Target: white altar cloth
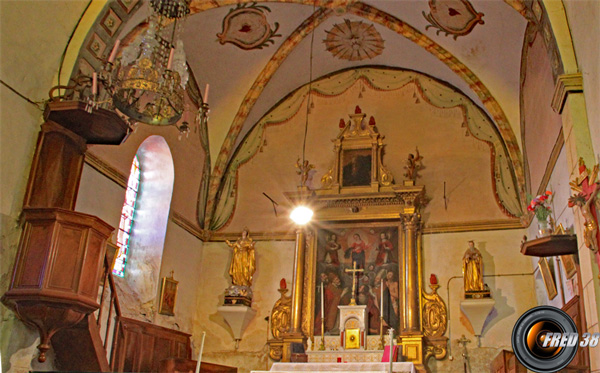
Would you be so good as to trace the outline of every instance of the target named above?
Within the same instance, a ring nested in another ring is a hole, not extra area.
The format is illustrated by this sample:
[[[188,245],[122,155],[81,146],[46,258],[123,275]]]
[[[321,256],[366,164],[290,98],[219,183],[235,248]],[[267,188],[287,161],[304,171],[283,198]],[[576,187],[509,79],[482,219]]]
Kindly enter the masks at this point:
[[[389,371],[389,363],[385,363],[378,362],[380,363],[274,363],[268,373],[299,372],[355,372],[377,372],[377,373]],[[413,363],[407,362],[394,362],[393,365],[392,371],[398,373],[416,373]],[[265,371],[252,371],[252,373],[267,372]]]

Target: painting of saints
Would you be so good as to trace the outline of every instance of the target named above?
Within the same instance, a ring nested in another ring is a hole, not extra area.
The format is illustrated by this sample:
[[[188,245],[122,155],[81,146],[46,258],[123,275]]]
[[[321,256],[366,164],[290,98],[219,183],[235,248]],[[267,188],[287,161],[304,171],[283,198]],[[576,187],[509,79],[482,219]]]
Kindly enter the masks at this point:
[[[395,263],[396,261],[394,257],[394,247],[392,243],[389,239],[388,235],[385,231],[380,234],[380,242],[376,249],[378,252],[375,264],[378,266],[391,263]]]
[[[357,303],[360,305],[367,305],[367,310],[366,308],[367,313],[369,332],[371,334],[375,334],[379,333],[380,323],[379,310],[376,304],[375,296],[373,294],[369,285],[361,285],[359,288]]]
[[[364,242],[359,234],[355,233],[353,236],[354,242],[350,246],[345,252],[345,258],[351,258],[351,262],[354,263],[356,262],[356,267],[361,269],[365,269],[366,254],[367,248],[368,250],[368,245]]]
[[[338,250],[341,250],[341,245],[337,242],[337,238],[336,234],[331,234],[325,246],[325,252],[324,263],[332,265],[339,266]]]
[[[393,271],[388,271],[385,278],[384,283],[384,291],[382,303],[383,309],[383,317],[385,322],[388,326],[397,328],[399,321],[398,311],[399,305],[399,289],[398,278]]]
[[[343,293],[342,284],[338,275],[332,272],[329,275],[330,282],[324,290],[324,302],[325,324],[325,332],[331,331],[337,328],[339,323],[338,316],[338,309],[337,307],[340,303]]]
[[[342,173],[342,184],[344,187],[349,186],[368,186],[371,182],[371,164],[372,160],[371,149],[359,149],[357,150],[348,150],[344,152],[344,161]]]
[[[321,321],[323,320],[325,335],[337,335],[339,331],[339,305],[348,305],[352,297],[352,285],[355,280],[356,287],[354,296],[358,304],[366,305],[369,319],[369,334],[379,334],[380,320],[380,313],[382,309],[384,318],[383,324],[384,328],[392,327],[396,329],[399,327],[400,314],[399,305],[399,281],[398,252],[399,241],[398,226],[373,224],[364,226],[353,224],[332,224],[319,229],[315,236],[316,256],[314,286],[314,335],[321,335]],[[346,270],[352,268],[355,263],[357,269],[363,269],[354,277]],[[323,284],[323,310],[321,310],[321,284]]]

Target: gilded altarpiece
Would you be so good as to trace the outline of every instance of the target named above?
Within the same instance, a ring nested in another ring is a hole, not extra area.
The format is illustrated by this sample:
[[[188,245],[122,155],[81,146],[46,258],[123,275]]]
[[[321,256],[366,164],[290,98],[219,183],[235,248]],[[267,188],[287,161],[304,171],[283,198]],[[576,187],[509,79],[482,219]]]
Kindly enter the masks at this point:
[[[340,132],[333,141],[335,158],[332,166],[321,179],[322,189],[312,190],[303,187],[297,192],[285,193],[291,203],[308,202],[315,212],[312,224],[297,231],[296,262],[303,263],[301,276],[294,275],[298,291],[291,304],[291,329],[297,341],[298,332],[318,344],[321,337],[321,324],[320,286],[323,282],[324,294],[325,335],[334,335],[340,331],[336,319],[337,304],[344,304],[350,297],[352,282],[344,272],[355,263],[365,271],[359,279],[356,295],[357,302],[369,306],[369,334],[379,334],[379,306],[384,306],[384,326],[394,328],[398,343],[402,346],[402,361],[413,361],[417,369],[424,368],[425,359],[432,355],[439,359],[445,357],[447,338],[440,336],[445,333],[445,314],[431,313],[432,302],[437,303],[436,310],[445,309],[443,302],[437,294],[429,296],[422,288],[422,275],[421,241],[422,225],[420,209],[425,202],[425,186],[415,185],[414,180],[406,180],[400,185],[396,185],[390,172],[385,168],[383,160],[384,138],[378,131],[373,116],[369,119],[357,108],[348,121],[340,120]],[[366,345],[368,350],[378,348],[378,336],[371,336]],[[427,338],[433,334],[440,338],[432,342]],[[381,297],[382,278],[384,282],[383,301]],[[330,345],[326,349],[334,349],[338,346]],[[430,331],[432,323],[437,330]],[[286,355],[284,335],[284,360]],[[425,323],[422,317],[429,317]]]

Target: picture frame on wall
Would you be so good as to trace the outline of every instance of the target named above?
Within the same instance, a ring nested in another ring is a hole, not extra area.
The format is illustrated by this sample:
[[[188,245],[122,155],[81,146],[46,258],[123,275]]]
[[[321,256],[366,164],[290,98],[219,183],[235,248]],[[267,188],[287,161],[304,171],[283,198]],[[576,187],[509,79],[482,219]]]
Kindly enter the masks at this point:
[[[371,147],[366,149],[352,149],[343,151],[342,178],[342,187],[357,186],[368,186],[371,184],[372,172],[372,151]]]
[[[550,268],[548,261],[544,256],[538,261],[538,265],[544,283],[549,300],[553,299],[558,295],[557,290],[553,275]]]
[[[314,335],[321,335],[321,321],[324,316],[323,325],[325,335],[338,335],[346,326],[337,324],[338,306],[348,305],[352,297],[353,275],[346,271],[355,267],[361,271],[356,278],[356,302],[360,305],[366,305],[369,329],[368,335],[378,335],[380,330],[380,315],[383,315],[384,331],[390,326],[397,327],[400,318],[399,309],[399,266],[398,249],[401,244],[398,226],[390,223],[349,223],[345,224],[323,224],[315,233],[315,269],[314,292],[315,296],[314,309]],[[321,284],[324,291],[322,308],[320,292]]]
[[[572,255],[562,255],[560,257],[567,280],[574,276],[577,271],[574,256]]]
[[[161,283],[161,287],[159,307],[159,314],[174,316],[174,309],[177,295],[178,281],[174,280],[172,271],[169,277],[163,277]]]

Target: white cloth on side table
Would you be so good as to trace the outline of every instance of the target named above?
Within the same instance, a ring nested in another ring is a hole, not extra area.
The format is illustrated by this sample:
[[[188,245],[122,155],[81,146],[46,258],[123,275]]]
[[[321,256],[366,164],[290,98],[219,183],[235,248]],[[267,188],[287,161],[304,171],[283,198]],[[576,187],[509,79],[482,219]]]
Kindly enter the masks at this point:
[[[370,372],[384,372],[389,371],[389,363],[274,363],[269,372],[272,373],[276,372],[280,373],[285,372]],[[393,364],[392,371],[398,373],[416,373],[413,363],[407,362],[395,362]],[[259,371],[252,371],[258,373]]]

